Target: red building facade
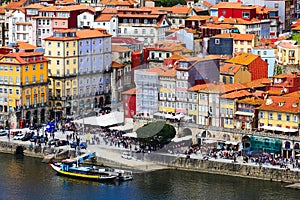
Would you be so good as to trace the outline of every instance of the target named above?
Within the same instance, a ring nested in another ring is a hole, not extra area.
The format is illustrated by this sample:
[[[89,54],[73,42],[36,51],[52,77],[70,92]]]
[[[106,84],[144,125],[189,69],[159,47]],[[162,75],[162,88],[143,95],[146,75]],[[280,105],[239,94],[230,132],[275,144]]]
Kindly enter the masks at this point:
[[[136,114],[136,88],[132,88],[132,89],[126,91],[122,93],[122,97],[124,113],[124,117],[127,118],[133,118]]]

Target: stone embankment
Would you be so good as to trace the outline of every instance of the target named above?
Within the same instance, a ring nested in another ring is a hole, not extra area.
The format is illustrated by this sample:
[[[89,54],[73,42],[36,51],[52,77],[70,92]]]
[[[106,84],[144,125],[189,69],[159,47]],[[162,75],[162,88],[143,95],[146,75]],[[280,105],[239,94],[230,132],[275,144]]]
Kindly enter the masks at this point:
[[[300,170],[276,168],[269,166],[260,166],[252,164],[246,164],[227,162],[218,162],[214,160],[209,160],[188,158],[165,154],[153,153],[143,155],[143,161],[139,160],[130,160],[122,158],[121,155],[122,149],[116,149],[90,145],[88,148],[90,152],[96,152],[96,163],[93,164],[129,169],[136,171],[151,171],[164,169],[168,168],[201,172],[250,178],[291,183],[300,183]],[[35,146],[30,146],[30,144],[23,144],[12,142],[0,141],[0,152],[15,154],[22,154],[26,156],[36,157],[44,159],[51,159],[52,157],[56,159],[62,159],[69,156],[73,157],[75,154],[74,150],[59,148],[54,148]],[[86,152],[85,150],[80,153]]]

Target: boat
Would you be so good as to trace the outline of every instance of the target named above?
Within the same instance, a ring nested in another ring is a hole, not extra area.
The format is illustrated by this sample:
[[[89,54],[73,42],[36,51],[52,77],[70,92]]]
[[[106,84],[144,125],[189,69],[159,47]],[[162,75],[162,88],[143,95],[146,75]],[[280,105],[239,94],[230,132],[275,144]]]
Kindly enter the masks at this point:
[[[54,162],[49,165],[56,171],[58,175],[60,175],[81,179],[86,179],[96,181],[116,181],[114,180],[125,181],[131,180],[133,179],[132,172],[130,171],[118,169],[110,168],[99,168],[95,166],[83,166],[82,163],[84,160],[92,158],[96,155],[92,153],[87,153],[82,155],[75,158],[62,160],[60,163]]]
[[[118,180],[123,181],[128,181],[133,179],[133,175],[132,171],[120,169],[110,168],[103,168],[99,169],[100,171],[108,173],[112,175],[116,175]]]

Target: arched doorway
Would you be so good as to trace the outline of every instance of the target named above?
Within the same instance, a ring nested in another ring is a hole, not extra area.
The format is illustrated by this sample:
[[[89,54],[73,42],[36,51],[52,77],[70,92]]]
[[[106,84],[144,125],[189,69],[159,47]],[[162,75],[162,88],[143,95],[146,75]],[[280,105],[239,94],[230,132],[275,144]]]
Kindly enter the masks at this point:
[[[46,119],[45,121],[45,109],[42,109],[40,115],[40,121],[41,123],[45,123]]]
[[[82,100],[80,100],[79,107],[82,108],[84,107],[84,101]]]
[[[299,158],[300,156],[300,147],[299,143],[295,143],[294,146],[294,150],[295,156]]]
[[[71,115],[71,102],[67,102],[66,105],[66,115]]]
[[[243,149],[245,149],[249,150],[250,148],[250,137],[248,136],[244,136],[243,135],[242,140]]]
[[[223,134],[222,139],[225,141],[230,141],[230,135],[228,134]]]
[[[90,109],[91,107],[91,100],[89,99],[86,101],[85,108]]]
[[[95,108],[98,108],[99,107],[97,98],[94,98],[94,102],[93,103]]]
[[[104,104],[104,99],[105,98],[101,97],[99,99],[99,107],[102,108]]]
[[[28,127],[30,125],[31,121],[31,112],[29,111],[26,112],[25,121],[25,126]]]
[[[183,129],[182,134],[183,138],[185,136],[191,136],[192,134],[192,133],[191,129],[187,128],[186,128],[184,129]]]
[[[281,155],[285,158],[289,158],[292,154],[292,147],[293,149],[291,142],[290,141],[286,141],[284,142],[283,155]]]
[[[111,104],[111,97],[109,96],[105,96],[105,105]]]
[[[38,110],[34,110],[33,115],[33,124],[37,124],[38,122]]]

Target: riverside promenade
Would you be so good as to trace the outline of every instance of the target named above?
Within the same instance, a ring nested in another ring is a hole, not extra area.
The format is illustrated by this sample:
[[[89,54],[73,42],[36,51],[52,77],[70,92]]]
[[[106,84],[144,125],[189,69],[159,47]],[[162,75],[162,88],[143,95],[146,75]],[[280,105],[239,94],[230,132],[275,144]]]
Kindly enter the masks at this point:
[[[253,162],[244,163],[242,157],[238,157],[235,161],[229,159],[219,158],[208,158],[200,154],[191,154],[189,158],[184,154],[174,154],[158,151],[143,154],[142,159],[126,159],[121,156],[124,151],[130,152],[127,148],[106,144],[101,137],[100,143],[88,145],[87,150],[81,150],[81,153],[95,153],[97,158],[97,164],[102,164],[108,166],[129,169],[138,172],[143,172],[166,169],[177,169],[219,174],[226,175],[260,179],[293,183],[300,183],[300,168],[293,168],[292,164],[287,164],[287,168],[281,168],[278,166],[267,165],[263,164],[259,165]],[[30,141],[24,141],[9,139],[5,136],[1,136],[0,139],[1,144],[0,149],[3,153],[3,144],[6,144],[12,151],[5,153],[15,153],[15,146],[24,146],[26,150],[30,146]],[[69,147],[69,146],[55,147],[51,147],[57,152],[62,152],[75,151]],[[61,132],[55,132],[55,138],[66,139],[66,135]],[[30,153],[24,155],[39,157],[43,158],[43,155],[35,156],[33,151]],[[87,137],[82,135],[80,137],[81,141],[85,141]],[[46,149],[48,145],[42,144],[42,148]]]

